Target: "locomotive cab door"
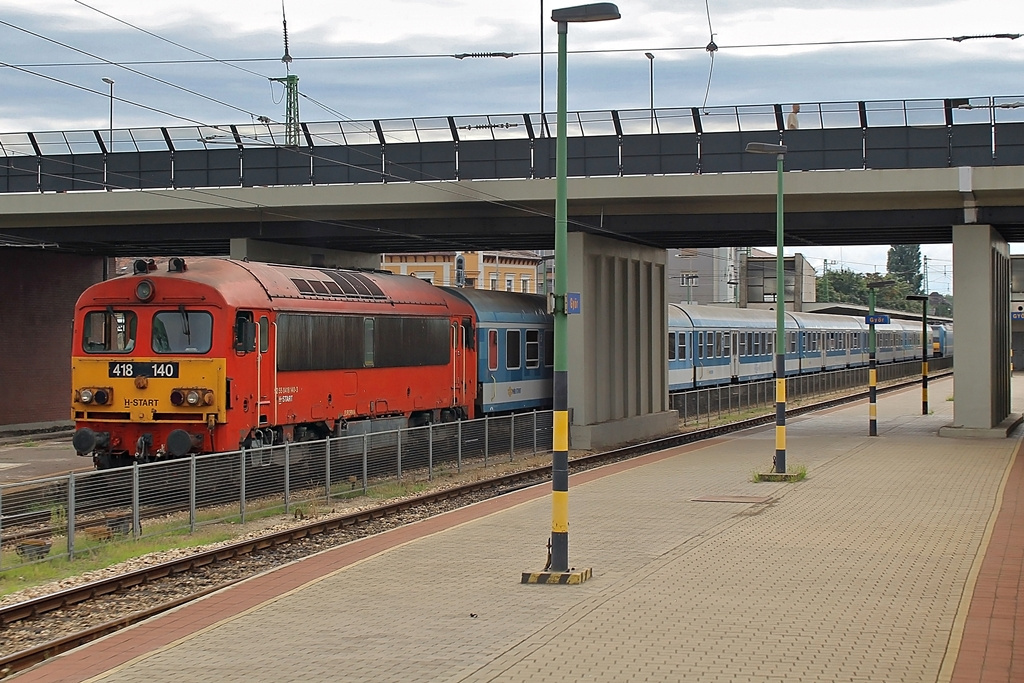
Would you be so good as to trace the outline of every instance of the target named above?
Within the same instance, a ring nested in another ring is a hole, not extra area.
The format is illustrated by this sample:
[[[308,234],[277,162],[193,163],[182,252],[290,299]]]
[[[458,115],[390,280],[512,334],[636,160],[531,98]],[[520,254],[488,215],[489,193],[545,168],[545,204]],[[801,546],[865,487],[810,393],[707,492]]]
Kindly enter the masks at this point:
[[[243,390],[244,395],[251,391],[253,396],[252,427],[260,427],[276,423],[276,367],[269,311],[238,311],[236,315],[236,351],[244,354],[247,359],[244,363],[246,376],[251,377],[254,385],[248,391]],[[243,387],[246,380],[239,378],[235,381],[241,381]]]

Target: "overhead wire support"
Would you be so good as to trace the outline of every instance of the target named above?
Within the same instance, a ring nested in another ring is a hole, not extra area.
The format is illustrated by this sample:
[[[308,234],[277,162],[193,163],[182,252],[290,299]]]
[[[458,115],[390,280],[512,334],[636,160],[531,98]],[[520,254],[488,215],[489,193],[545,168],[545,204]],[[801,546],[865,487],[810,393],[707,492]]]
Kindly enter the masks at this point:
[[[285,64],[287,76],[283,78],[270,78],[269,80],[282,83],[285,88],[285,103],[286,107],[285,128],[285,145],[291,147],[298,147],[300,138],[298,91],[298,77],[290,73],[290,64],[293,60],[289,51],[288,37],[284,1],[282,0],[282,10],[284,41],[284,54],[280,61]]]

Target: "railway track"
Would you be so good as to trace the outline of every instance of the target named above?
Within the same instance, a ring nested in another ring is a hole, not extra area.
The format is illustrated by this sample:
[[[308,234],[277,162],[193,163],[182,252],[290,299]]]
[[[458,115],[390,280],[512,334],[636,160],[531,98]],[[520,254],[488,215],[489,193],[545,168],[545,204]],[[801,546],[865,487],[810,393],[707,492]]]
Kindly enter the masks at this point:
[[[275,563],[288,562],[317,550],[297,548],[300,544],[318,539],[319,545],[327,547],[409,522],[402,516],[410,513],[417,519],[550,480],[550,465],[544,465],[391,502],[371,508],[311,521],[285,530],[227,544],[108,578],[91,582],[0,608],[0,626],[9,642],[12,633],[20,627],[58,613],[79,609],[86,604],[149,586],[158,586],[171,579],[183,577],[199,571],[228,566],[241,570],[226,578],[216,576],[201,587],[170,598],[159,599],[143,609],[129,609],[126,613],[82,627],[75,627],[70,633],[28,646],[0,657],[0,678],[22,671],[49,658],[223,588],[268,568],[268,562],[255,562],[252,568],[243,567],[244,561],[292,547],[300,551],[287,553]],[[674,435],[609,451],[581,456],[570,461],[571,473],[773,422],[774,413]],[[853,394],[792,408],[787,413],[795,416],[867,398],[867,391]],[[890,391],[914,385],[915,381],[892,384],[878,391]]]

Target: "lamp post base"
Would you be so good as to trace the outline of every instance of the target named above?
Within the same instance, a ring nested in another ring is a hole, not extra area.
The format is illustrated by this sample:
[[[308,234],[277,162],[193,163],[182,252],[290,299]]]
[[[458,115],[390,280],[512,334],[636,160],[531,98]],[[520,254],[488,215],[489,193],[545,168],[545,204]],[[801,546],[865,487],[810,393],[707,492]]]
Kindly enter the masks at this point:
[[[559,572],[548,571],[536,572],[523,572],[521,584],[540,584],[571,585],[580,584],[592,577],[592,569],[588,568],[584,569],[571,568],[569,571]]]

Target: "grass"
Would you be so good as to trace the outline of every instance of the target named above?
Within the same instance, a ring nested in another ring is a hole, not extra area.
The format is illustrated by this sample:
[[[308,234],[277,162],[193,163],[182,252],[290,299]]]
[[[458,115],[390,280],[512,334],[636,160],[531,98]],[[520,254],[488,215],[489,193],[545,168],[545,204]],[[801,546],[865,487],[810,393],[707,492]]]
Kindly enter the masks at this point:
[[[798,464],[787,467],[786,475],[786,479],[781,479],[779,475],[771,473],[752,472],[751,479],[754,483],[770,481],[778,481],[782,480],[792,482],[797,482],[805,480],[807,476],[807,469],[806,465]]]
[[[110,542],[102,542],[76,537],[76,559],[59,558],[31,564],[16,564],[22,561],[14,551],[5,551],[2,556],[4,569],[0,573],[0,597],[25,588],[81,574],[88,571],[104,568],[149,553],[190,547],[223,541],[234,537],[229,531],[210,530],[189,534],[186,529],[173,534],[167,534],[157,537],[148,537],[135,541],[130,540]],[[54,538],[54,550],[58,550],[63,539]]]

